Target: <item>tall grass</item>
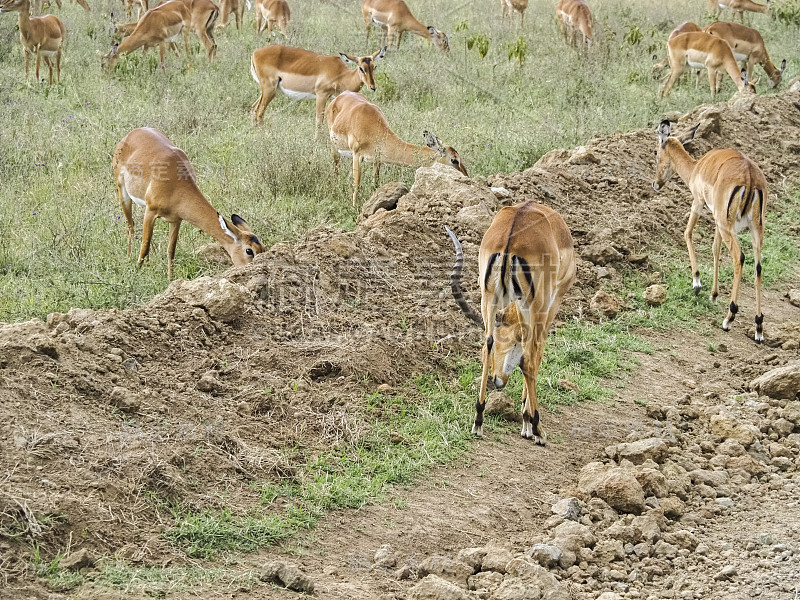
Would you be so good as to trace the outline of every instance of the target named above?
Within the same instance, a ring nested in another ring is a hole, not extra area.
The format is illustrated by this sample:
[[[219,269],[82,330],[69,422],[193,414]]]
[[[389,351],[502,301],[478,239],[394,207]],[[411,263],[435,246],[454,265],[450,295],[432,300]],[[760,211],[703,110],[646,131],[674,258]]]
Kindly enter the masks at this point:
[[[25,84],[15,13],[0,18],[0,320],[19,320],[73,307],[123,307],[143,301],[166,287],[166,225],[157,226],[150,263],[138,272],[125,254],[125,228],[111,174],[111,155],[117,142],[134,127],[155,126],[186,151],[196,167],[201,188],[219,211],[241,213],[266,243],[294,239],[303,231],[322,223],[351,228],[356,215],[348,202],[350,177],[346,170],[334,181],[328,145],[314,140],[313,102],[292,103],[279,95],[268,108],[261,128],[250,125],[250,106],[259,92],[248,71],[251,52],[269,42],[267,35],[256,36],[250,12],[240,33],[233,25],[218,33],[218,60],[208,66],[199,41],[193,35],[191,61],[170,55],[166,70],[158,69],[156,52],[124,56],[113,75],[101,72],[98,53],[111,47],[110,13],[123,14],[119,3],[103,0],[88,14],[69,2],[58,13],[69,31],[61,85]],[[706,24],[705,4],[683,0],[671,3],[593,1],[598,42],[584,61],[562,44],[550,1],[531,5],[524,28],[500,20],[499,8],[482,0],[464,4],[417,0],[409,3],[420,19],[449,33],[452,52],[446,57],[422,39],[406,35],[400,52],[392,52],[377,67],[379,89],[368,97],[380,104],[394,130],[405,139],[419,144],[426,128],[459,150],[471,174],[484,175],[527,168],[549,149],[580,144],[592,135],[649,125],[667,110],[686,110],[710,99],[708,88],[695,89],[688,79],[665,101],[659,101],[650,72],[653,54],[663,55],[664,40],[671,27],[688,18]],[[365,54],[378,48],[374,37],[367,46],[358,0],[293,3],[289,38],[274,40],[327,53]],[[789,78],[797,68],[796,28],[757,14],[750,21],[761,29],[774,59],[789,58]],[[220,268],[194,257],[193,250],[210,239],[192,227],[184,227],[178,247],[176,277],[193,277]],[[383,179],[413,180],[412,169],[384,169]],[[372,179],[367,177],[361,197],[370,193]],[[734,91],[728,80],[724,94]]]

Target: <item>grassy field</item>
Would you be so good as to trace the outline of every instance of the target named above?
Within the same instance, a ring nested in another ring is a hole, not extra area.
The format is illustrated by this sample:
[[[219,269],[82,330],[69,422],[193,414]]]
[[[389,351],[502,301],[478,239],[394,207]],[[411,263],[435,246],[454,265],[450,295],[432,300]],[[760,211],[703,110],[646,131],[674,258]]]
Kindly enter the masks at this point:
[[[357,217],[349,202],[350,175],[346,167],[335,181],[327,143],[313,141],[313,102],[292,103],[279,95],[268,108],[263,127],[252,127],[249,108],[259,92],[248,71],[251,51],[268,43],[268,35],[256,36],[250,11],[241,32],[232,27],[217,33],[218,59],[209,66],[194,34],[191,61],[170,55],[167,70],[157,68],[157,52],[123,57],[113,74],[101,72],[99,54],[111,47],[110,12],[123,13],[120,4],[104,2],[88,13],[68,2],[59,13],[69,31],[61,85],[25,84],[15,13],[0,16],[0,101],[3,107],[0,134],[0,321],[20,320],[74,307],[123,307],[144,301],[166,287],[166,225],[157,226],[150,264],[137,273],[125,253],[125,227],[111,174],[111,154],[116,143],[133,127],[156,126],[188,153],[196,168],[201,188],[219,211],[241,213],[267,244],[292,239],[321,222],[349,228]],[[562,45],[551,2],[531,3],[524,28],[502,21],[494,1],[466,2],[444,10],[431,0],[411,3],[419,19],[449,33],[452,52],[446,57],[422,39],[406,36],[401,52],[392,52],[377,66],[378,91],[369,97],[383,108],[392,127],[406,140],[421,144],[421,131],[428,128],[460,152],[471,174],[484,175],[527,168],[551,148],[574,146],[594,135],[650,125],[668,110],[686,110],[711,98],[707,87],[695,90],[688,77],[665,102],[658,99],[650,73],[653,53],[662,55],[665,37],[674,25],[688,18],[706,24],[705,5],[697,2],[655,3],[593,2],[597,43],[585,61]],[[277,35],[275,40],[327,53],[365,54],[378,48],[376,39],[367,44],[358,1],[344,1],[300,3],[293,8],[288,41]],[[796,27],[756,14],[750,21],[761,29],[774,59],[789,58],[788,78],[797,71]],[[219,268],[194,256],[193,250],[211,239],[192,227],[184,227],[178,249],[175,277],[193,277]],[[384,169],[383,179],[413,180],[412,169]],[[370,176],[362,185],[362,199],[372,191]],[[727,80],[723,94],[730,95],[734,86]]]

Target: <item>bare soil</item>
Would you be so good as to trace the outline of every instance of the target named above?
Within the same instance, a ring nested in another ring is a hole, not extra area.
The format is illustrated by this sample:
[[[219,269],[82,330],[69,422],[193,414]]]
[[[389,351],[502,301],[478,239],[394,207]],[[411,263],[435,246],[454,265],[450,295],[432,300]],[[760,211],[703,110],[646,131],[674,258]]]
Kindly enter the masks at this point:
[[[477,356],[478,333],[469,327],[448,294],[452,247],[442,228],[448,224],[463,240],[468,263],[464,282],[474,301],[479,297],[474,273],[477,243],[499,206],[531,198],[558,209],[571,227],[579,251],[607,239],[622,256],[617,260],[645,273],[651,268],[642,256],[670,246],[680,248],[690,200],[686,187],[676,180],[658,195],[651,188],[655,132],[650,128],[591,140],[583,149],[551,152],[524,172],[471,181],[440,169],[424,169],[397,209],[363,219],[353,233],[317,228],[296,245],[278,244],[247,268],[229,269],[223,277],[249,288],[255,300],[230,322],[213,318],[206,309],[177,300],[169,292],[138,308],[98,311],[77,309],[38,321],[0,326],[0,597],[63,597],[45,590],[32,571],[32,538],[51,556],[56,550],[83,548],[146,565],[194,564],[160,535],[171,523],[149,494],[200,510],[226,508],[244,515],[260,498],[249,484],[290,477],[295,467],[282,449],[294,447],[323,451],[345,437],[362,435],[355,414],[361,399],[383,383],[396,388],[417,374],[434,371],[455,377],[458,356]],[[654,426],[643,404],[666,403],[699,389],[722,396],[746,390],[749,380],[776,365],[798,357],[797,346],[759,348],[752,340],[753,283],[744,282],[740,318],[729,335],[719,330],[723,310],[708,319],[711,333],[640,331],[658,350],[642,360],[613,404],[583,404],[543,413],[551,443],[542,449],[514,435],[488,435],[461,464],[435,469],[415,488],[397,492],[403,501],[330,514],[315,528],[281,547],[240,557],[230,568],[249,571],[278,556],[301,565],[316,584],[317,596],[333,598],[405,598],[414,581],[399,580],[392,571],[369,569],[376,549],[389,543],[407,563],[492,542],[522,550],[539,540],[552,503],[575,484],[579,469],[634,430]],[[772,215],[781,210],[779,196],[799,180],[800,94],[787,92],[728,105],[701,106],[679,120],[678,132],[702,124],[691,150],[695,157],[715,147],[737,147],[761,165],[771,186]],[[756,489],[746,504],[748,522],[786,537],[799,518],[797,498],[761,497]],[[600,319],[588,309],[589,300],[600,287],[620,284],[616,269],[603,281],[591,261],[580,260],[579,279],[563,306],[561,318]],[[800,277],[765,293],[766,345],[779,341],[772,332],[799,322],[800,313],[784,296]],[[710,523],[702,535],[709,546],[740,540],[743,514],[733,514]],[[296,594],[265,585],[249,590],[209,588],[200,597],[290,597]],[[79,597],[113,598],[117,594],[86,584]],[[710,219],[698,225],[699,245],[711,243]],[[36,515],[66,515],[52,526],[42,526]],[[483,206],[490,216],[469,217],[461,209]],[[509,189],[510,197],[497,197],[488,185]],[[714,564],[692,576],[711,580]],[[709,352],[709,344],[726,344],[726,353]]]

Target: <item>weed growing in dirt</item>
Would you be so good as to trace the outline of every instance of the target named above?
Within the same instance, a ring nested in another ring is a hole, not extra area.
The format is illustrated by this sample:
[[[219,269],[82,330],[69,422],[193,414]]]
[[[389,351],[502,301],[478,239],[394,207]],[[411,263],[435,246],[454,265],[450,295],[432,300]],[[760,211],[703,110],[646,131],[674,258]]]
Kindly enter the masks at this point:
[[[180,592],[196,586],[205,585],[213,582],[248,589],[256,585],[258,580],[255,573],[229,570],[223,568],[177,567],[135,567],[123,561],[114,561],[102,566],[99,572],[94,578],[95,582],[111,589],[125,590],[127,592],[142,592],[148,596],[163,597],[168,593]]]
[[[59,564],[65,554],[61,552],[57,553],[53,560],[48,562],[42,560],[38,544],[34,544],[32,553],[33,557],[32,562],[36,575],[46,580],[50,589],[57,591],[67,591],[76,587],[84,583],[85,578],[78,572],[61,568]]]

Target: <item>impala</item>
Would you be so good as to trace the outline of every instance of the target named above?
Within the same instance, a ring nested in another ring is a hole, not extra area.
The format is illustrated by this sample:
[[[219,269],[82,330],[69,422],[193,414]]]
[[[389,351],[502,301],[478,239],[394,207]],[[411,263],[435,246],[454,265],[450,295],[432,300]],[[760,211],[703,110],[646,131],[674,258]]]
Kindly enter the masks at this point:
[[[337,174],[340,155],[352,155],[354,184],[353,205],[356,206],[361,176],[361,161],[365,160],[374,163],[374,179],[377,184],[381,163],[418,167],[422,165],[440,162],[451,166],[467,177],[467,172],[457,152],[450,146],[445,147],[437,137],[426,131],[422,133],[427,146],[417,146],[404,142],[391,130],[383,113],[377,106],[371,103],[360,93],[347,91],[339,95],[325,110],[333,149],[334,170]]]
[[[761,254],[764,235],[764,212],[767,202],[767,185],[765,177],[759,166],[739,151],[728,149],[713,149],[695,161],[683,146],[693,138],[698,126],[691,130],[689,134],[679,139],[671,136],[670,122],[664,120],[657,129],[658,139],[656,173],[653,188],[658,192],[676,172],[689,188],[693,197],[691,212],[684,234],[688,249],[693,279],[693,290],[698,294],[702,286],[692,240],[692,232],[705,205],[712,213],[715,224],[715,235],[712,247],[714,268],[713,281],[710,297],[715,302],[718,295],[718,276],[721,242],[725,242],[733,261],[734,277],[728,313],[722,325],[723,330],[729,331],[738,311],[737,299],[745,257],[739,246],[737,234],[745,229],[750,229],[755,260],[755,285],[756,291],[755,342],[763,342],[763,316],[761,306],[761,289],[762,275]]]
[[[276,89],[280,88],[289,98],[296,100],[316,98],[316,130],[319,137],[326,104],[331,97],[345,91],[357,92],[365,85],[372,91],[376,90],[374,71],[375,63],[385,56],[386,47],[369,56],[357,57],[342,53],[338,57],[319,54],[302,49],[276,45],[271,45],[253,52],[251,63],[251,74],[260,87],[260,96],[253,105],[255,123],[260,125],[266,108],[275,96]],[[356,69],[348,69],[347,64],[355,65]]]
[[[670,40],[676,36],[683,33],[694,32],[700,32],[704,30],[693,22],[689,22],[687,21],[676,27],[670,34],[668,40]],[[661,62],[654,65],[652,71],[653,77],[658,78],[669,63],[669,59],[667,55]],[[696,69],[697,81],[699,80],[700,69]],[[657,55],[653,55],[653,61],[657,60]]]
[[[396,40],[395,48],[399,49],[403,33],[408,32],[422,37],[432,42],[435,47],[445,52],[449,52],[449,42],[446,34],[432,26],[426,26],[416,19],[405,2],[401,0],[362,0],[362,12],[366,28],[366,38],[368,43],[372,24],[374,22],[380,26],[383,34],[387,36],[386,45],[392,48],[392,41]]]
[[[451,277],[451,289],[459,308],[484,331],[481,383],[472,433],[482,435],[483,415],[490,374],[494,388],[503,388],[518,365],[523,373],[522,410],[522,436],[544,446],[547,437],[541,424],[536,389],[536,381],[543,356],[546,339],[564,296],[576,280],[576,263],[572,236],[562,217],[552,209],[531,201],[516,206],[501,208],[483,237],[479,252],[479,284],[481,291],[481,315],[466,301],[461,289],[461,275],[463,264],[463,251],[457,237],[446,227],[456,249],[456,259]]]
[[[593,16],[588,6],[584,0],[559,0],[556,9],[556,14],[561,32],[566,42],[573,47],[577,47],[578,43],[578,34],[582,35],[582,45],[586,47],[591,47],[592,39]]]
[[[264,247],[242,218],[233,213],[230,223],[217,212],[198,188],[193,169],[185,153],[174,145],[159,131],[149,128],[133,129],[115,148],[112,162],[113,174],[118,186],[120,203],[127,222],[128,256],[130,256],[134,229],[132,210],[133,203],[145,208],[142,235],[142,243],[137,265],[138,269],[148,255],[155,219],[160,217],[169,223],[168,266],[168,278],[172,278],[174,257],[181,222],[185,220],[214,238],[226,250],[235,266],[242,266],[251,262],[255,255],[264,251]]]
[[[137,21],[141,18],[142,14],[146,12],[149,8],[148,0],[123,0],[126,7],[126,12],[128,19],[132,18],[132,8],[135,4],[137,8]]]
[[[741,22],[743,23],[745,11],[759,13],[768,14],[770,9],[770,0],[766,0],[766,4],[760,4],[747,0],[710,0],[710,8],[714,15],[718,15],[723,9],[730,9],[735,17],[738,12]]]
[[[220,4],[220,18],[217,27],[222,28],[226,27],[229,21],[230,14],[234,15],[237,31],[241,28],[245,6],[245,0],[222,0]]]
[[[732,49],[734,57],[737,61],[743,61],[748,77],[751,77],[755,65],[761,65],[772,83],[773,89],[779,85],[786,66],[786,59],[782,60],[780,70],[775,66],[770,59],[761,34],[755,29],[739,24],[724,22],[716,22],[703,29],[706,33],[720,38],[726,41]]]
[[[0,12],[19,12],[19,29],[25,65],[26,82],[29,76],[29,61],[32,54],[36,55],[35,74],[37,82],[39,81],[40,64],[42,56],[49,70],[49,84],[53,84],[53,65],[51,58],[55,57],[55,64],[57,81],[60,83],[61,57],[66,34],[66,30],[62,21],[54,15],[31,17],[29,0],[0,0]]]
[[[217,49],[217,45],[213,36],[213,31],[217,20],[219,16],[219,9],[215,3],[211,0],[177,0],[184,3],[190,14],[190,24],[192,29],[204,45],[207,51],[207,59],[210,61],[214,59]]]
[[[520,21],[520,25],[524,24],[524,13],[528,6],[528,0],[500,0],[501,2],[502,18],[505,19],[507,12],[513,19],[513,14],[515,11],[519,13],[521,18]]]
[[[682,73],[687,65],[694,69],[706,68],[708,72],[709,84],[713,97],[717,94],[724,73],[728,73],[740,91],[755,91],[754,82],[749,82],[746,71],[740,71],[730,46],[724,40],[704,32],[691,32],[678,35],[670,39],[667,43],[668,58],[670,66],[669,78],[661,91],[661,97],[669,95],[672,86]]]
[[[77,2],[86,12],[92,12],[86,0],[72,0]],[[41,0],[35,0],[33,3],[33,8],[36,13],[40,13]],[[62,9],[62,5],[61,0],[54,0],[59,10]]]
[[[270,34],[276,26],[280,29],[285,38],[287,34],[287,29],[290,18],[290,9],[286,0],[255,0],[256,22],[257,33],[261,33],[266,27]]]
[[[132,32],[121,44],[113,46],[109,53],[104,56],[101,63],[104,68],[112,70],[121,55],[127,54],[141,48],[145,50],[154,46],[159,46],[160,52],[160,64],[164,67],[167,44],[176,41],[182,33],[187,56],[189,55],[188,37],[191,20],[191,14],[183,0],[173,0],[162,4],[146,12],[136,24]]]

